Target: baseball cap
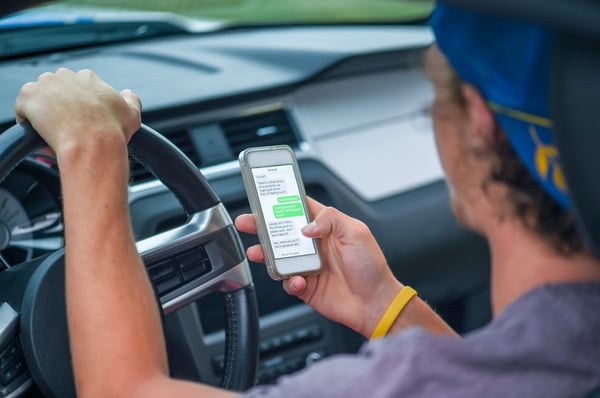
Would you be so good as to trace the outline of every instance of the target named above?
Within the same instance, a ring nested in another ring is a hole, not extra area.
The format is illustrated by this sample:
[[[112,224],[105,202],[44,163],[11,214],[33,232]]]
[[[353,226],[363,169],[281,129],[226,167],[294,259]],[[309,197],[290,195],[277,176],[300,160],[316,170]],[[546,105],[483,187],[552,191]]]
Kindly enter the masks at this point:
[[[477,87],[490,106],[513,148],[526,167],[548,194],[564,208],[571,209],[571,204],[558,153],[552,132],[553,123],[550,117],[549,102],[550,64],[556,36],[555,32],[543,26],[457,7],[438,2],[430,21],[438,46],[461,79]]]

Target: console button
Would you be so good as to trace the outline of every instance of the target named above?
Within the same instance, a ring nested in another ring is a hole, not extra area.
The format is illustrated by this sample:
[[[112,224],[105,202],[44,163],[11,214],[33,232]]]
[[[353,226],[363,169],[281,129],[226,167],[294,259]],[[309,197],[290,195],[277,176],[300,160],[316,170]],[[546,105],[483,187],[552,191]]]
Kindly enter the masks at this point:
[[[178,274],[174,274],[174,275],[163,278],[154,282],[154,287],[155,285],[156,291],[160,294],[165,293],[176,288],[182,284],[181,280]]]
[[[207,259],[208,261],[208,256],[203,246],[198,247],[176,256],[176,260],[180,268],[184,268],[201,266]]]
[[[0,372],[0,382],[3,386],[7,386],[11,382],[22,372],[22,365],[16,366],[18,364],[15,364],[15,366],[11,366]]]
[[[23,355],[17,338],[14,338],[4,350],[0,354],[0,384],[6,386],[11,383],[14,379],[26,370]]]
[[[154,281],[160,279],[164,278],[168,276],[176,275],[176,262],[172,259],[167,259],[150,265],[148,269],[148,273],[150,277],[150,279]]]
[[[185,282],[192,280],[209,272],[211,268],[210,269],[210,264],[207,260],[200,263],[186,268],[183,268],[181,271],[182,275]]]
[[[306,355],[305,361],[305,365],[308,366],[316,362],[324,357],[324,353],[323,352],[315,351],[314,352],[310,352],[310,353]]]

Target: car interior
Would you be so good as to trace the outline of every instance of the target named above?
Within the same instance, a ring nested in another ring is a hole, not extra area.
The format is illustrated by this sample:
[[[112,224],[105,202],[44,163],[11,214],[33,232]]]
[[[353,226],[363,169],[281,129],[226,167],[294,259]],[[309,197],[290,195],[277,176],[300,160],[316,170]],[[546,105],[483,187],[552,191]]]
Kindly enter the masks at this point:
[[[7,55],[0,58],[0,238],[0,397],[75,397],[69,350],[64,299],[64,245],[60,185],[56,161],[30,126],[14,124],[14,100],[21,86],[44,72],[64,66],[74,70],[90,68],[116,89],[131,88],[143,101],[143,128],[132,138],[129,201],[134,234],[161,307],[171,375],[242,391],[254,384],[266,384],[330,355],[356,352],[365,341],[362,336],[323,317],[281,288],[281,283],[270,279],[262,264],[249,264],[244,249],[257,242],[256,237],[237,233],[231,222],[237,215],[250,212],[237,158],[245,147],[285,144],[294,148],[308,195],[365,222],[377,239],[396,277],[415,288],[458,333],[465,334],[490,321],[488,246],[482,238],[459,227],[450,209],[447,189],[436,152],[429,109],[434,94],[422,68],[423,54],[433,40],[426,19],[402,24],[258,24],[191,32],[160,18],[128,21],[126,29],[144,33],[134,40],[122,39],[90,45],[75,44],[63,49],[41,50],[34,46],[23,54],[12,54],[10,49],[25,45],[23,34],[0,31]],[[600,186],[594,183],[600,137],[594,130],[592,116],[599,105],[600,5],[584,0],[534,0],[520,1],[446,0],[451,3],[534,20],[558,27],[560,39],[553,67],[552,108],[558,143],[579,225],[593,251],[600,256]],[[3,1],[1,16],[24,9],[28,2]],[[66,33],[39,26],[38,37],[60,40]]]

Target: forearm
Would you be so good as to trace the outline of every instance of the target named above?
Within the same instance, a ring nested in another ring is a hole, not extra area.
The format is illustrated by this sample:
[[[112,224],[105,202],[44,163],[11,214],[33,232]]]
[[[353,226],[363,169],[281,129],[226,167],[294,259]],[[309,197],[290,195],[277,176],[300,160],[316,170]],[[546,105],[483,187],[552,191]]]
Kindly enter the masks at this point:
[[[436,334],[447,334],[457,336],[458,335],[427,303],[417,296],[414,296],[408,303],[400,314],[396,319],[388,333],[388,335],[394,334],[411,327],[420,327]]]
[[[91,146],[72,148],[59,155],[65,213],[67,304],[72,353],[79,396],[107,396],[111,385],[124,387],[153,375],[167,374],[167,364],[160,319],[154,295],[136,250],[129,219],[126,184],[128,176],[126,146],[107,143],[106,147]]]
[[[230,398],[236,394],[208,386],[170,379],[159,312],[153,291],[136,248],[130,222],[127,198],[128,163],[125,146],[123,142],[115,149],[111,143],[104,151],[95,146],[86,146],[94,149],[77,149],[59,157],[65,210],[67,307],[71,346],[78,396],[83,397],[108,397],[155,398],[172,396],[183,397]]]
[[[388,276],[377,283],[377,287],[373,289],[374,295],[372,300],[362,303],[364,310],[355,312],[355,316],[360,318],[364,316],[364,327],[359,332],[368,338],[372,337],[375,331],[380,325],[384,317],[390,321],[394,320],[386,334],[387,335],[394,334],[411,327],[420,327],[436,334],[448,334],[457,335],[455,331],[422,299],[417,295],[408,298],[408,301],[402,300],[400,294],[404,289],[404,285],[398,281],[392,273],[388,272]],[[398,307],[397,298],[402,302],[407,302],[403,307]],[[400,312],[394,311],[394,308],[400,308]],[[388,324],[384,320],[383,325]],[[393,311],[388,314],[388,310]],[[346,325],[351,327],[351,324]]]

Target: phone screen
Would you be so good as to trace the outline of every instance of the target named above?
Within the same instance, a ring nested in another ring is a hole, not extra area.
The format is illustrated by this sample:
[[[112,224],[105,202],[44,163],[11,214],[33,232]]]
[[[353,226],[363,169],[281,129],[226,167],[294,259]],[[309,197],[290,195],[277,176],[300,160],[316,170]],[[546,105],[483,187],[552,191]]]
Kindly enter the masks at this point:
[[[315,245],[313,240],[304,236],[300,231],[309,221],[301,200],[301,195],[293,168],[291,164],[264,167],[256,167],[251,169],[271,244],[275,259],[281,259],[298,256],[311,255],[316,253]]]

